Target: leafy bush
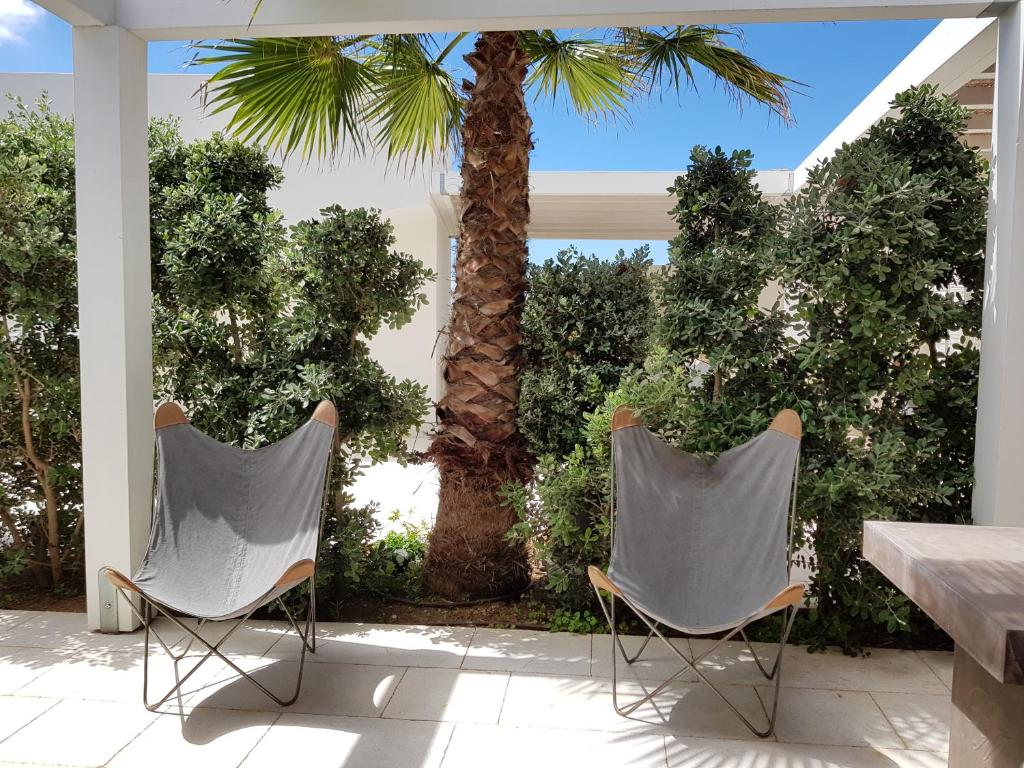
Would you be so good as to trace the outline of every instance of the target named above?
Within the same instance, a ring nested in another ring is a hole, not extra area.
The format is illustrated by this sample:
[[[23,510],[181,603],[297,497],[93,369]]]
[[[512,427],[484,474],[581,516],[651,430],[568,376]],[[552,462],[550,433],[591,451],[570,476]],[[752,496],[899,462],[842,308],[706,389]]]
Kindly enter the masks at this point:
[[[369,546],[366,558],[366,572],[361,582],[369,592],[384,596],[396,596],[406,598],[418,597],[421,590],[421,572],[426,551],[429,526],[405,521],[399,530],[392,530]],[[391,522],[397,522],[401,516],[397,510],[390,515]]]
[[[554,258],[528,268],[529,289],[522,317],[526,366],[521,378],[518,423],[534,456],[549,454],[559,456],[569,453],[580,439],[583,414],[600,403],[607,389],[615,386],[625,369],[642,364],[648,350],[653,304],[649,246],[640,247],[628,256],[621,249],[612,261],[603,261],[594,256],[586,257],[573,246],[558,253]]]
[[[375,211],[324,208],[320,217],[295,224],[287,240],[278,214],[268,207],[267,193],[282,177],[263,152],[217,136],[175,149],[173,131],[162,134],[161,176],[169,182],[156,190],[154,218],[166,221],[154,235],[157,393],[182,402],[196,426],[219,438],[251,449],[282,438],[304,420],[312,403],[330,398],[339,405],[339,432],[325,536],[319,589],[328,612],[334,611],[366,571],[364,560],[374,529],[371,508],[354,508],[345,488],[354,480],[362,460],[404,455],[406,435],[419,424],[428,405],[423,387],[410,380],[398,381],[371,358],[367,342],[383,325],[400,328],[427,299],[419,289],[433,274],[411,256],[391,250],[394,240],[392,226]]]
[[[767,312],[758,307],[758,298],[776,272],[768,247],[776,230],[777,209],[763,199],[751,169],[752,155],[748,150],[738,150],[726,155],[720,146],[712,150],[699,146],[693,148],[685,175],[678,177],[670,191],[677,199],[672,211],[681,233],[669,243],[670,270],[663,289],[659,336],[667,348],[692,366],[698,359],[710,368],[709,388],[713,401],[721,399],[724,380],[731,379],[733,388],[766,391],[765,373],[774,368],[781,353],[780,332],[787,318],[777,305]],[[753,377],[759,381],[751,387],[747,380]]]
[[[801,193],[776,217],[763,209],[749,172],[750,154],[695,149],[687,177],[674,185],[681,235],[671,243],[672,271],[663,290],[662,351],[652,356],[644,371],[628,373],[585,420],[584,441],[568,454],[540,460],[535,491],[509,489],[509,498],[521,516],[515,535],[532,538],[556,606],[569,618],[593,608],[585,566],[607,563],[610,423],[615,406],[628,402],[664,440],[688,452],[714,454],[756,435],[783,406],[797,409],[804,421],[797,535],[813,542],[811,608],[799,621],[795,636],[816,644],[834,643],[849,648],[894,641],[927,644],[935,626],[860,556],[860,537],[864,519],[966,522],[971,491],[986,193],[986,166],[979,154],[958,141],[966,113],[952,100],[924,86],[897,96],[898,117],[883,121],[813,171]],[[784,285],[786,306],[758,307],[758,294],[771,279]]]
[[[812,171],[805,186],[784,212],[784,238],[779,245],[789,299],[795,306],[797,341],[794,356],[803,374],[794,382],[806,423],[799,505],[814,542],[814,640],[847,644],[875,643],[890,634],[907,638],[932,630],[932,623],[860,556],[861,529],[864,519],[963,522],[969,521],[979,354],[976,339],[979,332],[987,178],[985,161],[958,140],[969,112],[927,86],[902,92],[893,103],[901,115],[886,119]]]
[[[61,587],[67,571],[75,571],[82,562],[81,469],[81,427],[79,411],[77,312],[77,280],[75,262],[74,155],[72,123],[52,112],[44,100],[33,109],[18,101],[0,125],[0,578],[15,576],[29,567],[40,585]]]
[[[357,508],[346,491],[362,460],[404,455],[406,436],[421,420],[427,406],[424,389],[415,382],[395,380],[370,357],[367,341],[383,326],[400,327],[426,299],[419,289],[433,275],[409,255],[394,252],[392,227],[377,212],[330,207],[287,232],[266,196],[283,178],[263,152],[217,135],[197,142],[183,142],[173,121],[157,120],[150,126],[150,183],[152,230],[155,387],[159,396],[181,400],[195,425],[220,439],[251,448],[281,438],[303,421],[313,402],[329,397],[339,405],[339,444],[319,573],[325,609],[335,607],[365,572],[375,526],[372,507]],[[0,579],[32,567],[41,582],[57,584],[67,567],[80,567],[82,515],[74,219],[73,127],[41,103],[33,110],[19,104],[0,126],[0,438]]]

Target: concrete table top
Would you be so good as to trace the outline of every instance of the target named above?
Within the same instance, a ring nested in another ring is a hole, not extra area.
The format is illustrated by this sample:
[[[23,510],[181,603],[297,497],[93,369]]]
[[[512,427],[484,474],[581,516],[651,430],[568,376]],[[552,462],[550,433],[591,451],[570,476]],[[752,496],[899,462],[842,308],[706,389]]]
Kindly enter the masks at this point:
[[[868,521],[864,524],[863,555],[951,636],[959,648],[966,652],[999,683],[1024,685],[1024,528]]]

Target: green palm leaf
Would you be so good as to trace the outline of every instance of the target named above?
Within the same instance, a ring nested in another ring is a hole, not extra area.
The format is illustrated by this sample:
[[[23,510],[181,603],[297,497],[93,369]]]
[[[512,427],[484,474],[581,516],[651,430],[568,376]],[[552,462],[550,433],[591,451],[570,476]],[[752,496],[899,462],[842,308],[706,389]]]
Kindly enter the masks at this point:
[[[651,92],[658,88],[671,88],[677,91],[694,83],[693,64],[698,64],[706,69],[738,100],[749,98],[764,104],[786,122],[791,122],[789,88],[795,81],[765,69],[753,59],[723,42],[724,37],[737,34],[716,27],[694,26],[677,26],[666,28],[624,28],[619,30],[621,41],[621,55],[628,60],[640,83]]]
[[[311,37],[307,38],[271,38],[235,40],[212,45],[200,44],[196,48],[209,53],[195,57],[196,64],[210,64],[222,67],[210,78],[206,99],[214,113],[227,112],[231,114],[227,129],[247,141],[254,141],[289,154],[297,150],[304,156],[331,156],[344,144],[360,152],[366,144],[366,126],[360,115],[377,89],[378,74],[367,65],[362,54],[370,38]]]
[[[387,35],[375,42],[375,51],[365,62],[377,76],[373,105],[365,112],[365,119],[376,128],[375,143],[386,149],[388,160],[403,157],[414,165],[436,156],[445,156],[458,146],[463,110],[463,100],[453,77],[445,68],[445,59],[465,35],[456,36],[443,50],[434,54],[434,40],[428,36],[402,35]]]
[[[533,61],[525,83],[526,88],[536,90],[539,97],[556,100],[563,88],[575,111],[583,115],[621,115],[625,113],[634,85],[634,78],[625,61],[617,55],[617,47],[601,39],[590,39],[577,36],[561,38],[552,30],[520,31],[520,45]]]

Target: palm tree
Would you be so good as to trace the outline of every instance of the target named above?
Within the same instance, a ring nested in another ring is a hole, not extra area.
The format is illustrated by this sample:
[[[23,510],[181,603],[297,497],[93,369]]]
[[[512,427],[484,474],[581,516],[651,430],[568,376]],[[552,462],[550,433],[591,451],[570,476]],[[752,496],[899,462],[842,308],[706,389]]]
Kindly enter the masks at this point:
[[[455,269],[455,289],[444,364],[446,391],[437,404],[438,429],[430,453],[442,472],[439,505],[424,572],[429,590],[449,598],[506,594],[529,583],[529,565],[525,548],[506,539],[516,515],[502,500],[501,488],[508,482],[529,480],[532,462],[516,424],[520,371],[522,366],[520,317],[526,285],[529,156],[533,145],[526,91],[554,101],[564,94],[575,111],[586,116],[621,116],[636,98],[693,84],[693,65],[703,65],[738,100],[753,99],[789,121],[788,79],[766,70],[724,41],[732,33],[709,26],[676,27],[609,30],[594,36],[560,35],[551,30],[478,33],[473,51],[464,57],[476,76],[458,87],[447,63],[468,32],[440,42],[431,36],[399,35],[238,40],[207,46],[197,62],[221,66],[211,79],[207,97],[214,110],[231,112],[230,129],[241,137],[287,152],[328,157],[345,148],[353,152],[384,151],[390,160],[418,163],[462,149],[462,210]]]

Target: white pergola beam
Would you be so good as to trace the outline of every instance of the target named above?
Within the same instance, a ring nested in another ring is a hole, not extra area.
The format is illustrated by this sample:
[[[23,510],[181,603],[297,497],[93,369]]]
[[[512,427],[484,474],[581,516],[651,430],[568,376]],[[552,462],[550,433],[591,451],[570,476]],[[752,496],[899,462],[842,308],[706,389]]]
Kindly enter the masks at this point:
[[[108,565],[132,574],[144,553],[148,536],[152,498],[152,376],[147,93],[147,43],[121,28],[108,26],[81,26],[73,29],[77,241],[79,293],[87,609],[91,629],[132,630],[134,622],[125,605],[114,611],[104,605],[112,597],[102,595],[99,568]]]
[[[669,239],[678,234],[678,224],[669,212],[676,202],[668,191],[681,171],[536,171],[529,174],[531,217],[527,235],[532,239],[564,239],[568,238],[646,240]],[[456,171],[434,175],[431,186],[437,191],[431,194],[431,203],[452,237],[457,236],[461,181]],[[785,170],[757,171],[756,181],[765,199],[780,205],[793,192],[793,173]]]
[[[1024,526],[1024,506],[1021,502],[1020,483],[1024,460],[1024,317],[1024,199],[1024,74],[1024,19],[1020,5],[1015,3],[999,16],[998,28],[994,134],[986,253],[981,362],[975,460],[975,483],[972,512],[975,524]]]
[[[253,18],[254,0],[160,0],[118,0],[115,23],[146,40],[211,39],[215,38],[466,31],[545,28],[576,28],[694,23],[736,23],[973,17],[994,14],[992,0],[765,0],[577,0],[559,5],[548,0],[431,0],[289,0],[285,2],[265,2]],[[105,0],[46,0],[54,12],[70,20],[57,6],[66,6],[65,13],[77,13],[74,8],[85,8]]]
[[[74,26],[94,26],[114,24],[116,16],[115,0],[34,0],[38,5],[53,14],[63,19]]]

